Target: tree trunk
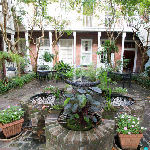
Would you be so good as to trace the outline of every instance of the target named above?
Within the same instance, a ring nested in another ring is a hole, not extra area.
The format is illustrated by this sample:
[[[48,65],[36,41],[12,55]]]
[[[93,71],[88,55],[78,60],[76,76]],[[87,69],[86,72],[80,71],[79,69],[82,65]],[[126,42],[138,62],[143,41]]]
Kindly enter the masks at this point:
[[[2,59],[2,71],[1,69],[2,76],[2,80],[6,78],[6,74],[5,61],[6,60]]]

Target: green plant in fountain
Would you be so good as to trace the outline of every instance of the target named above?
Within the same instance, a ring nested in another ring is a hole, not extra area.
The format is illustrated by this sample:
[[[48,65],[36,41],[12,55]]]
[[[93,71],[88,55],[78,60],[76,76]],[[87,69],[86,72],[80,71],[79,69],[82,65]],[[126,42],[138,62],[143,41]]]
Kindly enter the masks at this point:
[[[98,112],[102,109],[101,108],[100,102],[95,100],[91,95],[86,92],[84,93],[86,94],[78,94],[80,93],[72,94],[66,94],[66,99],[64,102],[64,108],[63,115],[67,115],[66,122],[67,129],[68,128],[74,130],[87,130],[91,129],[94,125],[95,123],[95,125],[99,123],[100,123],[100,116],[96,116],[96,112]]]
[[[103,117],[108,119],[112,117],[109,117],[109,114],[107,118],[107,113],[113,112],[117,111],[113,106],[111,102],[112,102],[111,99],[112,90],[110,85],[112,81],[111,80],[111,79],[107,77],[107,72],[106,71],[102,72],[99,76],[100,84],[97,86],[103,90],[105,99],[106,99],[104,110],[105,110],[102,115]]]

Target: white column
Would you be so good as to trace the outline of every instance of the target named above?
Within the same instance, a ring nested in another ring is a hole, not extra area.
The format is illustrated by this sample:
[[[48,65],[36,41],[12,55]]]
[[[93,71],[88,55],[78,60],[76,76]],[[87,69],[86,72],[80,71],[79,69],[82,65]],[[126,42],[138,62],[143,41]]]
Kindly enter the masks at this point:
[[[52,53],[52,32],[49,32],[49,36],[50,48],[50,53]]]
[[[31,72],[32,71],[32,67],[31,62],[29,48],[29,42],[28,35],[28,31],[26,31],[25,34],[26,45],[27,51],[27,58],[28,62],[26,67],[25,70],[27,72]]]
[[[76,66],[76,32],[73,32],[74,40],[74,51],[72,52],[74,52],[73,56],[74,56],[73,60],[73,64],[75,68]]]
[[[50,49],[50,53],[52,54],[53,53],[52,48],[52,33],[53,32],[49,31],[49,37]],[[50,62],[49,65],[51,69],[53,66],[53,62]]]
[[[147,56],[148,55],[149,56],[149,60],[148,61],[145,65],[145,69],[148,67],[150,67],[150,46],[148,46]]]
[[[6,51],[7,51],[7,46],[5,41],[3,37],[3,50]]]
[[[122,46],[121,59],[122,65],[121,66],[121,70],[120,70],[122,73],[123,69],[123,61],[124,49],[124,43],[126,35],[126,32],[123,32],[122,35]]]
[[[111,60],[112,66],[114,66],[114,62],[115,54],[113,53],[111,53]]]
[[[14,34],[11,34],[11,39],[13,45],[14,43]]]
[[[101,36],[101,32],[98,32],[98,51],[102,50],[101,49],[101,44],[100,40]],[[97,55],[97,67],[100,67],[100,62],[99,55]]]

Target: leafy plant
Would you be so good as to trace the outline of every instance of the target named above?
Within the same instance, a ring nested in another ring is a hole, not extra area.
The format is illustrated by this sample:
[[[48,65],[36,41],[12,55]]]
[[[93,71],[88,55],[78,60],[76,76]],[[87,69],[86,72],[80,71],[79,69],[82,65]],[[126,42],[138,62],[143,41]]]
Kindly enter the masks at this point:
[[[125,88],[120,87],[116,87],[111,91],[114,92],[121,94],[126,94],[127,93],[127,89]]]
[[[58,87],[50,86],[45,88],[44,87],[44,92],[49,91],[53,93],[55,95],[56,99],[59,99],[60,97],[61,92]]]
[[[94,122],[96,125],[99,121],[98,118],[94,115],[93,114],[100,111],[101,107],[100,102],[94,99],[93,98],[89,93],[90,93],[89,89],[85,94],[80,94],[78,93],[74,94],[68,93],[70,94],[66,94],[66,100],[64,102],[64,110],[63,115],[67,115],[67,124],[71,129],[76,130],[88,129],[92,127],[93,126],[92,122]]]
[[[56,110],[61,110],[65,107],[62,105],[53,105],[52,108]]]
[[[0,80],[0,94],[2,94],[13,88],[20,87],[20,88],[25,84],[31,81],[35,78],[35,74],[33,73],[29,74],[27,74],[20,77],[15,77],[11,79]]]
[[[140,119],[134,116],[129,115],[125,113],[126,114],[121,114],[116,118],[117,126],[117,132],[123,134],[139,134],[143,132],[146,128],[140,126],[140,122],[139,121]]]
[[[49,70],[50,69],[48,65],[40,65],[38,69],[39,70]]]
[[[7,109],[3,110],[0,111],[0,123],[4,124],[12,122],[18,120],[22,118],[24,114],[24,112],[21,107],[17,106],[11,106],[10,108],[10,105]]]
[[[44,61],[47,62],[52,62],[54,58],[54,55],[48,52],[45,52],[43,56]]]
[[[58,71],[57,72],[57,74],[56,78],[60,78],[60,79],[64,78],[68,78],[68,73],[66,72],[70,72],[71,74],[72,68],[69,64],[67,64],[62,61],[61,61],[54,66],[54,70]],[[72,74],[73,76],[73,73]],[[70,75],[69,76],[70,78]]]

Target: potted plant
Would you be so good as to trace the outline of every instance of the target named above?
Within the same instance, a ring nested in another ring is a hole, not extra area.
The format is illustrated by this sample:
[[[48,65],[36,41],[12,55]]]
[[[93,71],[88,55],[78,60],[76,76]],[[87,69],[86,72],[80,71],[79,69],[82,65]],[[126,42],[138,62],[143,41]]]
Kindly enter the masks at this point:
[[[139,118],[135,117],[137,116],[132,116],[125,113],[126,114],[121,114],[117,117],[116,121],[117,125],[117,130],[120,143],[120,144],[123,150],[124,149],[137,149],[138,146],[140,141],[143,136],[143,132],[146,128],[140,126]]]
[[[11,106],[11,107],[9,106],[8,108],[0,111],[0,128],[2,129],[3,133],[5,136],[7,138],[17,134],[21,132],[22,125],[24,121],[24,119],[22,118],[24,114],[24,112],[21,107],[17,106]]]

